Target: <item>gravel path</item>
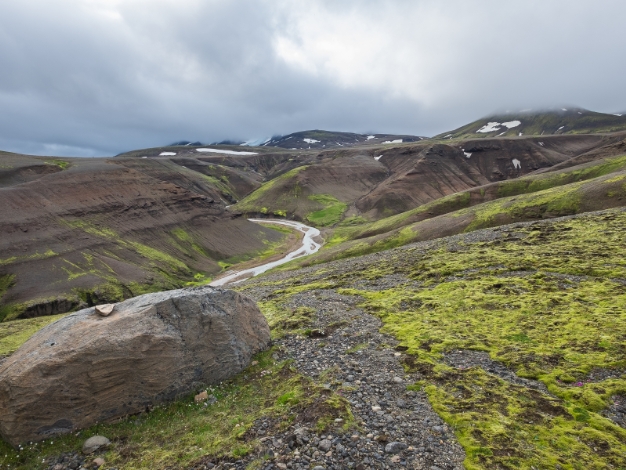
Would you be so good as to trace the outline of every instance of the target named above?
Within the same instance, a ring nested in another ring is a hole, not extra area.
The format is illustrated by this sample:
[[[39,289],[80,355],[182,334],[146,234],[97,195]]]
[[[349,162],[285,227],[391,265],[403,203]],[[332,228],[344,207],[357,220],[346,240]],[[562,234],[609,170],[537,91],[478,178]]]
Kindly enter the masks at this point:
[[[261,454],[272,457],[262,468],[266,470],[275,469],[383,469],[398,468],[438,470],[454,470],[463,468],[464,452],[449,428],[433,410],[423,392],[409,391],[405,388],[420,378],[415,374],[405,374],[401,362],[403,354],[395,349],[397,341],[390,336],[380,333],[381,321],[355,307],[360,298],[341,295],[329,289],[296,294],[290,300],[288,307],[309,307],[317,311],[313,327],[318,337],[287,336],[275,342],[280,352],[275,357],[280,360],[292,359],[298,371],[342,395],[350,402],[353,414],[361,429],[358,433],[344,435],[338,432],[318,435],[311,429],[295,426],[280,434],[264,437],[264,422],[259,423],[250,433],[262,436],[263,446]],[[247,460],[235,462],[206,463],[195,468],[246,468]],[[258,301],[269,295],[268,289],[262,288],[246,290],[246,294]],[[343,423],[337,422],[336,429]]]

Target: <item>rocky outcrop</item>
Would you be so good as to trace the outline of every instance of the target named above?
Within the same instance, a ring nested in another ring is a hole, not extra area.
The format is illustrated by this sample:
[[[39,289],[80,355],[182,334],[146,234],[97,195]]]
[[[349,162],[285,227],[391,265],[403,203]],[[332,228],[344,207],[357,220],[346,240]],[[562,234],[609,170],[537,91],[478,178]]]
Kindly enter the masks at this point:
[[[109,316],[100,316],[93,307],[70,315],[44,328],[32,337],[15,353],[0,364],[0,435],[14,445],[72,431],[128,414],[144,411],[148,406],[169,401],[195,390],[201,385],[218,383],[234,375],[248,365],[252,355],[267,347],[270,341],[270,332],[267,322],[253,301],[233,291],[204,287],[147,294],[116,304]]]

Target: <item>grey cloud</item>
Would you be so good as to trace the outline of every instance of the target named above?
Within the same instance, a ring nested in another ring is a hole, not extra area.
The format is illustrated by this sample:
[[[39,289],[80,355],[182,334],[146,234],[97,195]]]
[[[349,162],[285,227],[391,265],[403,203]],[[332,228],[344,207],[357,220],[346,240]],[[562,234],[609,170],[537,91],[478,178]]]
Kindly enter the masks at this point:
[[[620,1],[475,1],[331,1],[173,0],[27,0],[0,3],[0,110],[0,149],[40,154],[103,155],[185,139],[208,141],[230,138],[255,138],[313,128],[366,132],[391,132],[433,135],[499,109],[554,106],[567,103],[607,112],[625,111],[622,26],[626,5]],[[277,38],[288,38],[312,66],[310,70],[286,61],[276,51]],[[383,50],[369,52],[368,36],[385,40]],[[316,50],[316,41],[335,41],[328,50]]]

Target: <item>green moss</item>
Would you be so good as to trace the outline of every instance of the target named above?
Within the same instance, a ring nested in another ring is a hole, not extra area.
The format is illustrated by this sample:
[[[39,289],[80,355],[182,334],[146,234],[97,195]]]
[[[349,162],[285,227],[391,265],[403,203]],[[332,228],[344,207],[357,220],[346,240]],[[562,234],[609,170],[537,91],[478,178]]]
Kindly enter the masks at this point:
[[[58,254],[51,249],[47,249],[45,252],[41,253],[38,251],[30,255],[20,256],[14,256],[4,259],[0,259],[0,266],[5,265],[13,264],[13,263],[26,261],[33,260],[50,258]]]
[[[344,226],[352,226],[361,225],[369,222],[368,221],[368,220],[361,216],[353,216],[343,220],[339,225],[343,227]]]
[[[196,243],[194,238],[187,232],[181,228],[173,229],[171,233],[180,241],[186,243],[190,245],[194,251],[203,256],[208,257],[208,255],[203,248],[203,247]]]
[[[113,230],[107,227],[98,226],[90,222],[83,220],[75,220],[71,221],[65,220],[60,221],[66,225],[73,228],[82,230],[88,233],[114,242],[121,247],[132,250],[152,262],[154,267],[159,268],[157,264],[161,263],[167,267],[170,271],[175,273],[190,274],[191,270],[182,262],[169,254],[139,242],[121,239],[119,235]],[[182,229],[175,229],[174,234],[178,239],[179,235],[185,242],[191,237]]]
[[[63,170],[67,169],[70,165],[71,164],[67,161],[58,159],[55,159],[51,160],[46,160],[45,163],[55,165],[59,167]]]
[[[0,306],[0,322],[9,320],[13,320],[17,318],[24,312],[27,307],[26,303],[5,303]]]
[[[361,264],[358,272],[342,273],[326,267],[325,280],[306,283],[299,279],[279,281],[270,300],[263,303],[262,310],[274,323],[288,317],[287,300],[296,293],[332,288],[341,294],[363,297],[360,307],[382,319],[384,331],[395,336],[413,357],[406,367],[420,372],[422,379],[416,386],[425,391],[436,411],[453,428],[466,452],[466,469],[512,468],[553,468],[557,466],[573,469],[624,467],[626,451],[626,431],[601,415],[614,395],[626,395],[626,376],[591,382],[587,378],[594,369],[624,370],[626,366],[626,286],[626,244],[622,241],[626,228],[626,213],[619,211],[549,224],[538,224],[516,228],[514,239],[457,245],[453,250],[439,244],[429,250],[410,248],[389,255],[380,264],[373,260]],[[457,349],[484,351],[522,377],[542,382],[551,394],[509,383],[479,368],[454,369],[443,361],[444,352]],[[348,283],[359,285],[358,279],[376,279],[393,273],[406,276],[407,282],[383,291],[341,287]]]
[[[280,431],[295,420],[297,415],[308,408],[315,409],[318,403],[329,401],[328,411],[320,415],[318,419],[334,423],[334,419],[341,418],[348,423],[353,421],[347,401],[335,396],[325,397],[322,389],[309,380],[297,374],[288,363],[276,363],[271,359],[272,350],[259,355],[255,358],[258,363],[250,367],[233,379],[219,386],[207,387],[207,392],[217,398],[217,402],[209,406],[194,403],[193,394],[174,403],[157,407],[151,412],[123,419],[117,424],[100,424],[78,433],[55,438],[51,441],[26,446],[18,452],[0,441],[0,466],[20,470],[27,470],[47,466],[41,461],[64,452],[79,451],[85,439],[93,435],[106,435],[114,443],[104,457],[109,467],[141,469],[172,468],[187,468],[204,456],[240,458],[247,455],[259,446],[259,441],[248,437],[247,432],[261,417],[277,423]]]
[[[347,205],[330,195],[321,194],[308,196],[307,198],[318,203],[324,207],[323,209],[309,213],[306,217],[309,222],[317,226],[324,226],[333,225],[339,222],[343,214],[347,209]]]
[[[4,275],[0,276],[0,301],[4,295],[10,287],[12,287],[15,283],[15,275],[7,274],[8,275]]]

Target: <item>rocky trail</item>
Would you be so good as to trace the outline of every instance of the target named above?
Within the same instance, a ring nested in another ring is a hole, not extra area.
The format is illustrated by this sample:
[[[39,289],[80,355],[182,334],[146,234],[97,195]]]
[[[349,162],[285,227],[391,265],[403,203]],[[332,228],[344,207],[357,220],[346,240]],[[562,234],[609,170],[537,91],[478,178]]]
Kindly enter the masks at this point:
[[[407,390],[407,386],[418,380],[417,374],[405,374],[401,362],[405,355],[396,349],[397,341],[390,336],[379,332],[381,325],[380,320],[354,306],[360,301],[357,297],[341,295],[329,288],[293,296],[289,302],[292,308],[307,307],[317,311],[311,336],[290,335],[274,342],[279,352],[274,356],[278,360],[292,359],[298,371],[348,399],[360,432],[332,432],[318,435],[311,429],[295,426],[280,434],[265,436],[264,421],[260,422],[251,432],[264,443],[260,454],[272,457],[262,469],[345,469],[349,468],[366,469],[408,468],[434,470],[462,469],[465,455],[450,429],[433,410],[423,392]],[[194,469],[225,468],[244,469],[252,458],[233,462],[208,462],[198,465]],[[258,301],[271,294],[271,289],[261,287],[247,290],[246,294]],[[337,428],[343,424],[340,420],[335,424]]]

